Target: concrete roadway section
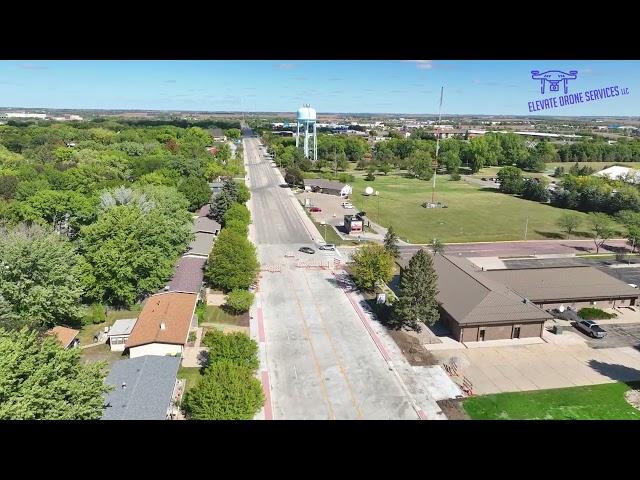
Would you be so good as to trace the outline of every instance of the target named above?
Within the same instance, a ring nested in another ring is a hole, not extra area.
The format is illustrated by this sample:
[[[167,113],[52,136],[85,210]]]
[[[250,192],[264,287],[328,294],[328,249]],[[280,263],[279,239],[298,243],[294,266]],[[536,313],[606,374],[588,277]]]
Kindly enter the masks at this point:
[[[297,251],[305,244],[318,250],[315,241],[320,236],[313,224],[303,219],[304,212],[295,204],[296,200],[288,189],[280,187],[282,177],[259,155],[257,138],[244,138],[244,149],[252,197],[249,203],[253,221],[251,235],[257,246],[262,265],[278,266],[280,271],[262,271],[255,307],[261,312],[264,328],[264,350],[262,356],[269,373],[272,413],[274,419],[418,419],[418,414],[399,381],[382,356],[345,295],[328,270],[296,268],[296,258],[285,258],[285,253],[292,252],[302,261],[331,259],[318,251],[312,256]]]

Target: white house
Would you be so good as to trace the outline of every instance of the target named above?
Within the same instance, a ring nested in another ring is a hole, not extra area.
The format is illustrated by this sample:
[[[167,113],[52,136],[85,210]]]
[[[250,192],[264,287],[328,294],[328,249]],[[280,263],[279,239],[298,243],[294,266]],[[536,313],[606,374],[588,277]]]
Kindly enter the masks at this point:
[[[153,295],[146,301],[134,327],[125,345],[129,349],[130,359],[146,355],[182,355],[194,317],[198,294],[193,293],[169,292]]]
[[[134,318],[132,319],[125,319],[117,320],[109,330],[107,333],[111,351],[124,351],[128,339],[138,319]]]

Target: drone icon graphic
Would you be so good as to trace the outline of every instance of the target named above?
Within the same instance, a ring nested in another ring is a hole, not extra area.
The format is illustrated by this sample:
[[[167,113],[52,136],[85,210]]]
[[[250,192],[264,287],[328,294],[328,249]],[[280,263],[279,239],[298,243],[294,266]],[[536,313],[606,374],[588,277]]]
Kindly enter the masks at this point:
[[[541,93],[545,94],[545,83],[549,81],[549,89],[551,92],[555,92],[559,91],[559,83],[563,81],[564,94],[568,94],[568,88],[567,86],[568,80],[572,80],[577,78],[577,70],[572,70],[568,73],[556,70],[552,70],[541,73],[537,70],[531,70],[532,79],[541,81]]]

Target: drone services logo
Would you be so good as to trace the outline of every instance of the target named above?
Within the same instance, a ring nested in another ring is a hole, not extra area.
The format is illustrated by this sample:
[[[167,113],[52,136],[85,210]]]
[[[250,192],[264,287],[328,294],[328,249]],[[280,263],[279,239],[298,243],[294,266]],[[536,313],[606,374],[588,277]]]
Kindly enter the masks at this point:
[[[539,99],[528,102],[528,112],[536,112],[561,107],[606,99],[629,94],[629,89],[618,85],[608,86],[601,88],[570,93],[569,90],[569,82],[578,79],[578,70],[571,70],[567,73],[559,70],[552,70],[541,72],[538,70],[531,70],[531,77],[532,79],[540,82],[540,93],[543,95],[551,93],[560,93],[560,86],[562,83],[562,93],[554,96]]]

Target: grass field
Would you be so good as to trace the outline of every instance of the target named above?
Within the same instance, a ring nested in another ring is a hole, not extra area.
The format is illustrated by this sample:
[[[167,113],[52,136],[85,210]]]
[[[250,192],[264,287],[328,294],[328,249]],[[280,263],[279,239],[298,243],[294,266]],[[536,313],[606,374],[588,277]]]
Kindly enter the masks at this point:
[[[204,323],[211,323],[226,324],[235,325],[239,324],[246,315],[233,315],[227,312],[220,307],[211,305],[207,305],[204,317]]]
[[[447,209],[426,209],[420,205],[431,198],[431,182],[395,176],[377,176],[374,181],[368,182],[361,178],[356,178],[351,199],[358,208],[365,211],[372,220],[386,227],[391,224],[402,239],[414,243],[428,243],[435,237],[445,242],[524,240],[525,221],[528,217],[527,239],[539,239],[558,238],[561,233],[555,223],[565,210],[504,194],[460,181],[451,182],[446,175],[437,177],[436,200],[447,204]],[[374,196],[368,197],[362,194],[367,185],[380,192],[378,215],[378,198]],[[585,219],[587,214],[571,211]]]
[[[464,401],[463,406],[472,419],[487,420],[539,420],[543,419],[554,420],[640,420],[640,411],[631,406],[624,398],[624,394],[630,387],[624,383],[610,383],[608,384],[526,392],[508,393],[471,397]]]
[[[194,367],[180,367],[178,371],[177,379],[186,379],[185,392],[194,387],[198,384],[202,377],[202,375],[200,372],[200,368]]]

